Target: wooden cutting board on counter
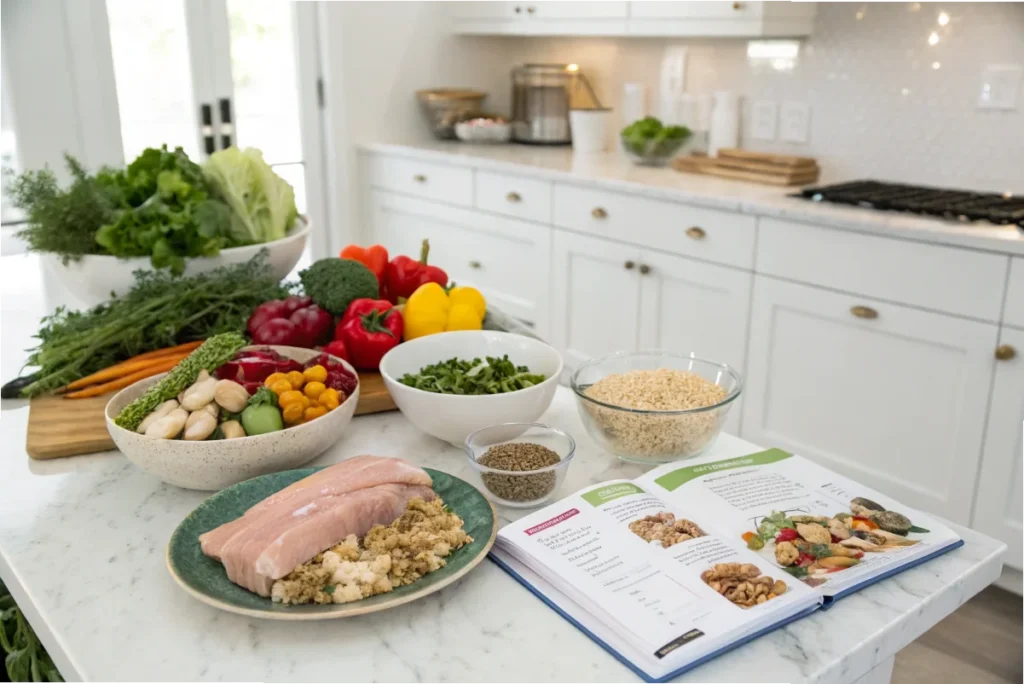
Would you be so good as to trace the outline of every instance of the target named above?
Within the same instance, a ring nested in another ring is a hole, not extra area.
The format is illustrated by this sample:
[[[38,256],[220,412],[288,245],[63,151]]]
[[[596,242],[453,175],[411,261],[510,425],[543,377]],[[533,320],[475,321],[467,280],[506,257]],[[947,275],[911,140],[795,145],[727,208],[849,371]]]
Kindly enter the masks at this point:
[[[106,405],[113,394],[83,399],[68,400],[56,395],[40,397],[31,399],[26,442],[26,452],[35,460],[45,460],[105,451],[116,448],[107,431],[104,410]],[[390,396],[378,372],[359,373],[360,383],[360,396],[355,416],[390,411],[397,408]]]
[[[803,185],[815,182],[818,178],[820,170],[814,158],[754,152],[736,149],[721,149],[716,157],[696,156],[685,156],[676,158],[673,162],[673,166],[677,171],[695,173],[781,186]]]

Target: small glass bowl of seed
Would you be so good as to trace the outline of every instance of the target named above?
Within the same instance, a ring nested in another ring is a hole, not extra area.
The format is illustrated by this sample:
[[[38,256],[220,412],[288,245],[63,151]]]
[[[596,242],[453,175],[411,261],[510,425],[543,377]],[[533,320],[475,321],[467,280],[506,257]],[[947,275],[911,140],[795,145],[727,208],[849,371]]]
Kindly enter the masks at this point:
[[[563,480],[575,452],[575,441],[564,431],[537,423],[507,423],[489,426],[473,432],[466,438],[465,448],[480,487],[496,504],[513,508],[526,508],[538,506],[550,500]]]

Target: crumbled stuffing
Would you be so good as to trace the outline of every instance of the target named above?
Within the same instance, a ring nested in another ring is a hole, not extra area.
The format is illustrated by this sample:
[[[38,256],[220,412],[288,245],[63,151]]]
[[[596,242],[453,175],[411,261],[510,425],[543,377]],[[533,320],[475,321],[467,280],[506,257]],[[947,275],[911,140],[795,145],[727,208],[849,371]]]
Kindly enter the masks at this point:
[[[444,566],[449,554],[474,540],[464,531],[462,519],[446,509],[439,497],[428,503],[419,498],[413,498],[404,513],[388,526],[376,525],[360,541],[354,534],[299,567],[272,585],[272,600],[288,604],[317,603],[345,603],[392,591],[394,588],[413,583],[421,577]]]

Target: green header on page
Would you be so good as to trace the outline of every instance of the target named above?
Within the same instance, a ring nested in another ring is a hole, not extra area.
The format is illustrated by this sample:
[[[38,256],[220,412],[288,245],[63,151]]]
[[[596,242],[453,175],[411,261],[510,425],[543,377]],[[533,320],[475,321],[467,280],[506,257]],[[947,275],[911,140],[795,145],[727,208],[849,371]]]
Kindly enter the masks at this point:
[[[725,470],[770,464],[789,458],[793,455],[779,449],[770,449],[765,451],[752,454],[746,456],[677,469],[659,477],[654,481],[668,491],[673,491],[687,482],[705,475]]]
[[[641,494],[646,493],[641,488],[631,483],[618,483],[596,489],[583,494],[582,498],[589,503],[596,507],[618,498],[635,494]]]

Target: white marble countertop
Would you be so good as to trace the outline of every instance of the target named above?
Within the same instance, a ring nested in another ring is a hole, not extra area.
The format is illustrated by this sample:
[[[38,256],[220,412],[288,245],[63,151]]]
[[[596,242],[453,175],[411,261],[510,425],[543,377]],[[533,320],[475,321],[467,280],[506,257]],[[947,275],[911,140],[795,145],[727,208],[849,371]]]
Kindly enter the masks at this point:
[[[209,494],[174,488],[138,470],[116,452],[44,462],[30,461],[23,449],[28,409],[5,404],[0,419],[0,439],[6,446],[0,464],[0,575],[68,680],[419,681],[634,681],[636,676],[495,566],[486,561],[455,585],[416,602],[388,611],[344,620],[310,623],[261,621],[219,611],[188,596],[173,582],[165,567],[165,547],[175,526]],[[960,527],[964,547],[845,598],[832,610],[819,612],[722,656],[684,676],[681,681],[729,681],[852,682],[892,656],[999,576],[1004,544]],[[399,456],[468,478],[463,452],[420,433],[397,412],[355,418],[344,439],[314,463],[326,464],[361,453]],[[578,441],[578,454],[561,490],[563,494],[604,479],[637,476],[641,470],[602,453],[583,431],[569,390],[561,387],[543,421],[568,430]],[[737,438],[722,436],[713,449],[722,457],[745,454],[757,448]]]
[[[473,145],[450,140],[406,144],[371,142],[358,145],[361,150],[561,181],[622,191],[653,198],[679,201],[697,205],[866,233],[1024,256],[1024,232],[1013,226],[997,226],[984,222],[964,223],[834,204],[813,202],[788,196],[798,191],[795,187],[777,187],[704,175],[678,172],[670,169],[635,166],[620,152],[575,155],[570,147],[547,147],[523,145]]]

